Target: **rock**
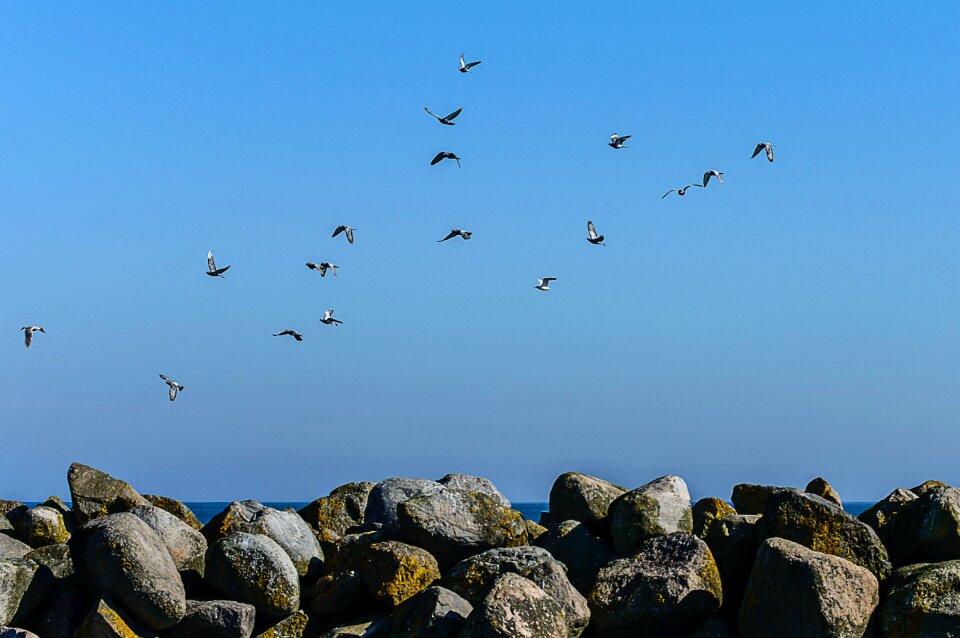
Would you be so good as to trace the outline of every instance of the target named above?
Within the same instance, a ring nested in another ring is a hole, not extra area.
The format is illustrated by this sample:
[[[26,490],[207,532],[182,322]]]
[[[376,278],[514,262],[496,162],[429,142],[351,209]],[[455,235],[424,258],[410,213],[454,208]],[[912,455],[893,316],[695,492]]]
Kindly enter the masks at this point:
[[[252,605],[225,600],[197,601],[189,600],[187,604],[186,614],[181,622],[168,632],[167,638],[250,638],[254,629],[255,609]]]
[[[67,477],[71,495],[74,516],[78,524],[83,524],[93,519],[113,513],[124,512],[138,505],[150,505],[147,501],[134,490],[130,485],[94,468],[74,462],[69,468]]]
[[[643,628],[645,638],[671,637],[691,630],[705,618],[720,607],[722,601],[721,580],[713,557],[704,541],[688,534],[677,533],[650,539],[644,542],[632,557],[615,560],[600,570],[593,590],[588,598],[592,615],[591,626],[599,637],[637,636],[638,628]]]
[[[605,533],[609,508],[615,499],[628,491],[624,487],[584,474],[569,472],[557,477],[551,489],[549,499],[550,518],[554,521],[576,520],[585,524],[596,533]]]
[[[833,503],[842,508],[843,504],[839,494],[826,480],[821,477],[817,477],[808,483],[804,491],[821,497]]]
[[[528,542],[522,516],[514,510],[501,507],[488,495],[476,492],[467,492],[455,489],[445,489],[435,494],[411,498],[400,504],[397,509],[401,540],[425,549],[435,556],[442,568],[451,565],[467,557],[491,548],[524,545]]]
[[[44,603],[40,608],[34,622],[34,629],[44,638],[73,638],[75,632],[88,612],[92,604],[86,591],[78,586],[56,588],[50,593]]]
[[[25,507],[24,503],[17,501],[11,501],[0,499],[0,516],[5,516],[9,512],[14,509],[21,507]]]
[[[302,610],[297,612],[280,621],[261,633],[257,635],[257,638],[301,638],[308,635],[308,629],[312,627],[309,617]],[[315,635],[315,629],[309,633]]]
[[[112,608],[106,601],[100,600],[84,619],[75,634],[75,638],[157,638],[156,634],[148,628],[140,624],[133,618],[117,609]]]
[[[719,615],[712,615],[707,618],[689,633],[685,638],[733,638],[736,634],[729,622]]]
[[[736,611],[740,605],[760,542],[757,524],[761,517],[756,515],[741,515],[733,514],[715,520],[705,540],[716,562],[721,578],[725,610]]]
[[[514,573],[506,573],[498,578],[487,595],[465,622],[459,638],[515,638],[521,636],[525,638],[565,638],[568,634],[564,611],[556,601],[533,582]]]
[[[297,611],[300,601],[300,587],[297,571],[288,555],[276,542],[263,534],[250,534],[241,532],[222,538],[209,546],[206,557],[205,581],[215,590],[228,599],[255,605],[258,614],[273,618],[284,618]]]
[[[893,528],[890,541],[895,545],[898,559],[904,562],[935,562],[960,559],[960,489],[949,487],[931,487],[915,500],[905,502],[902,506],[902,514]]]
[[[720,499],[712,497],[699,499],[692,507],[693,530],[692,534],[705,541],[711,525],[714,520],[730,515],[737,514],[737,511],[731,506]]]
[[[739,484],[734,486],[731,499],[733,506],[738,514],[745,515],[762,515],[766,509],[767,503],[771,495],[775,494],[787,488],[774,486],[750,484]]]
[[[919,497],[924,495],[928,490],[939,488],[950,487],[947,484],[936,480],[929,480],[909,490]]]
[[[809,550],[803,546],[781,538],[771,538],[763,543],[758,552],[738,617],[738,625],[743,638],[764,638],[772,635],[784,638],[861,638],[867,631],[871,616],[879,601],[879,585],[875,576],[868,570],[842,558]]]
[[[389,536],[380,530],[355,534],[347,534],[333,544],[326,558],[325,566],[328,573],[335,573],[341,571],[358,570],[360,563],[364,560],[370,545],[390,540]]]
[[[241,502],[234,502],[225,510],[212,519],[202,530],[209,542],[237,532],[252,534],[263,534],[275,541],[290,557],[300,576],[311,580],[319,576],[323,566],[323,553],[317,538],[307,523],[292,510],[282,511],[263,505],[256,501],[249,500]]]
[[[161,496],[144,494],[143,497],[150,504],[164,510],[173,515],[192,528],[199,531],[204,527],[191,510],[184,503],[172,498]]]
[[[352,531],[364,522],[364,512],[367,505],[369,494],[376,484],[369,482],[357,482],[341,486],[332,491],[329,496],[319,498],[297,512],[315,530],[328,529],[341,536]]]
[[[960,598],[957,594],[960,590],[960,559],[938,563],[913,565],[899,569],[885,582],[886,593],[879,611],[879,622],[884,638],[901,638],[954,637],[960,636]]]
[[[436,482],[447,488],[453,489],[457,489],[470,492],[477,492],[488,495],[501,507],[509,509],[512,508],[512,504],[495,486],[490,480],[483,477],[461,474],[448,474]]]
[[[0,627],[0,638],[39,638],[37,635],[29,631],[12,627]]]
[[[389,534],[399,533],[398,506],[411,498],[434,495],[446,490],[437,482],[423,479],[391,478],[381,482],[374,487],[369,494],[363,522],[367,526],[375,526]]]
[[[30,546],[18,540],[4,534],[0,534],[0,560],[5,560],[22,558],[33,549]]]
[[[555,558],[565,565],[571,582],[581,594],[587,597],[592,589],[599,569],[615,558],[613,554],[602,541],[589,530],[586,525],[578,521],[570,520],[562,523],[536,539],[536,545],[546,550]]]
[[[30,509],[24,506],[12,510],[6,515],[14,529],[17,536],[33,548],[37,548],[67,542],[71,535],[63,516],[61,512],[54,508],[40,505]]]
[[[13,527],[5,515],[0,515],[0,535],[2,535],[8,531],[12,536],[13,531]]]
[[[431,586],[407,600],[395,609],[391,617],[389,638],[457,638],[460,629],[474,608],[471,604],[453,591],[437,586]]]
[[[426,588],[440,578],[439,567],[435,558],[423,549],[395,541],[370,544],[364,558],[358,569],[361,579],[372,597],[379,602],[390,607],[394,607]]]
[[[373,604],[361,577],[356,571],[348,570],[325,575],[318,579],[311,588],[306,606],[317,621],[327,625],[332,621],[359,616],[365,607]]]
[[[69,544],[57,544],[42,547],[31,551],[23,557],[49,569],[57,585],[71,584],[78,579],[72,558]]]
[[[564,565],[557,561],[547,561],[537,566],[525,577],[538,586],[558,603],[564,612],[564,616],[568,638],[576,638],[581,635],[589,624],[591,613],[587,602],[583,595],[574,588],[568,579]]]
[[[766,537],[778,537],[798,543],[812,550],[838,556],[870,570],[882,581],[892,570],[885,547],[872,529],[834,504],[820,497],[793,489],[783,489],[770,496],[762,519],[759,524]]]
[[[545,527],[529,519],[524,519],[524,525],[528,539],[528,541],[532,541],[544,534],[549,530]]]
[[[357,618],[323,633],[319,638],[349,638],[353,637],[372,638],[388,638],[390,620],[389,616],[382,614],[372,614],[361,618]]]
[[[116,513],[97,518],[76,531],[71,542],[72,556],[78,572],[93,595],[114,601],[137,620],[153,630],[162,630],[175,625],[184,615],[186,607],[185,591],[175,564],[162,540],[155,531],[139,518],[129,513]]]
[[[687,484],[678,476],[664,476],[620,496],[610,505],[610,533],[615,550],[622,556],[630,555],[644,540],[677,532],[691,533],[693,529],[692,511]]]
[[[68,527],[74,523],[72,510],[70,508],[59,496],[53,495],[47,498],[41,505],[55,509],[61,513],[66,521],[68,521]]]
[[[876,533],[887,549],[890,560],[896,564],[902,564],[904,552],[908,551],[903,536],[908,528],[908,523],[906,514],[909,510],[909,503],[918,499],[917,495],[911,491],[904,489],[898,489],[860,514],[857,518],[871,527]]]
[[[49,570],[30,560],[19,558],[17,559],[0,560],[0,625],[17,624],[28,617],[52,588],[53,578]]]
[[[171,556],[185,586],[191,589],[203,579],[204,565],[207,542],[202,534],[172,514],[160,508],[151,506],[137,506],[128,512],[143,521],[158,535]]]

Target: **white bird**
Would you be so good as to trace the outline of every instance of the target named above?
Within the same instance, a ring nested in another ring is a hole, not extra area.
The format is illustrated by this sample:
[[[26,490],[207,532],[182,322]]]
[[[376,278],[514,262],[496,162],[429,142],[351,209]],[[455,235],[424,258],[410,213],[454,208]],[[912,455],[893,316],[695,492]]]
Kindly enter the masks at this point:
[[[319,321],[327,325],[337,325],[343,323],[342,321],[333,318],[333,308],[325,311],[323,318],[319,319]]]
[[[677,189],[672,189],[666,192],[661,198],[662,199],[671,193],[675,192],[681,197],[685,195],[687,190],[691,187],[698,187],[703,188],[703,186],[699,184],[689,184],[683,188]]]
[[[424,110],[429,114],[437,119],[440,123],[446,125],[453,126],[456,124],[452,121],[462,112],[463,108],[459,108],[455,111],[443,117],[437,115],[431,111],[428,107],[424,107]]]
[[[716,170],[710,170],[705,172],[703,176],[703,187],[706,187],[711,177],[715,177],[721,185],[725,183],[722,177],[724,173]]]
[[[542,291],[550,291],[549,283],[556,280],[556,277],[546,277],[541,279],[538,279],[538,283],[535,288]]]
[[[294,330],[287,329],[279,333],[271,335],[274,336],[292,336],[297,342],[301,342],[303,340],[302,335]]]
[[[229,265],[225,267],[218,269],[216,266],[214,258],[212,251],[208,251],[207,260],[208,268],[207,275],[214,277],[223,277],[223,273],[227,271],[231,266]]]
[[[632,137],[631,135],[619,136],[615,133],[611,135],[611,141],[607,144],[615,149],[625,148],[625,141]]]
[[[184,390],[184,386],[169,378],[162,374],[159,374],[160,378],[169,386],[169,400],[173,401],[176,399],[178,392]]]
[[[751,154],[751,159],[757,156],[761,151],[765,151],[766,156],[769,162],[774,162],[773,145],[768,142],[760,142],[756,147],[752,155]]]
[[[345,233],[348,243],[354,243],[354,238],[353,231],[357,229],[344,225],[342,225],[337,227],[331,237],[335,237],[341,233]]]
[[[448,240],[454,237],[459,236],[464,240],[468,240],[472,237],[472,232],[459,229],[451,229],[450,233],[447,236],[440,240],[437,240],[437,243],[443,242]]]
[[[321,277],[325,277],[327,270],[331,270],[334,276],[337,276],[337,270],[338,266],[329,262],[322,262],[319,264],[309,261],[305,263],[309,269],[316,270],[320,273]]]
[[[30,326],[25,326],[20,329],[24,331],[25,343],[25,347],[29,348],[32,342],[33,335],[34,331],[38,331],[45,334],[45,331],[43,327],[39,325],[34,325]]]
[[[457,163],[459,169],[460,165],[460,158],[455,154],[451,152],[442,151],[437,154],[431,161],[431,165],[435,165],[445,159],[454,159]]]
[[[464,54],[462,53],[459,59],[459,70],[461,73],[465,73],[469,72],[471,68],[480,64],[481,64],[481,61],[477,61],[466,63],[465,60]]]
[[[598,234],[592,221],[587,221],[587,228],[588,236],[587,241],[595,245],[604,245],[604,236]]]

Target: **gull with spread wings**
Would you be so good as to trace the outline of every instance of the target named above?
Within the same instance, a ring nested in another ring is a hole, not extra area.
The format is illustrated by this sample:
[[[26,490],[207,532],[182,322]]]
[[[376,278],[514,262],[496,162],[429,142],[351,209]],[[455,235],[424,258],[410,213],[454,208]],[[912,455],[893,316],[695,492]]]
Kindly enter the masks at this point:
[[[437,115],[431,111],[428,107],[424,107],[425,112],[436,118],[440,123],[446,125],[451,126],[455,125],[454,119],[462,112],[463,108],[459,108],[453,112],[443,117]]]
[[[169,386],[169,400],[173,402],[176,398],[179,392],[184,390],[184,386],[181,384],[169,378],[162,374],[159,374],[160,378]]]
[[[209,270],[205,273],[209,276],[215,277],[219,277],[223,278],[223,273],[227,271],[231,267],[229,264],[225,267],[217,269],[212,251],[208,251],[207,259],[208,269]]]

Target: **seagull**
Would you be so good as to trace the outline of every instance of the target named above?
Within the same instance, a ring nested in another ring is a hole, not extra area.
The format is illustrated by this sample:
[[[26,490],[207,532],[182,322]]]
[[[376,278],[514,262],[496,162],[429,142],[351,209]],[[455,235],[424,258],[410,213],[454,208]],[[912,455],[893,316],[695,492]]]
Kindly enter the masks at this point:
[[[773,145],[768,142],[760,142],[756,147],[752,155],[751,154],[751,159],[757,156],[761,151],[765,151],[766,156],[769,162],[773,163],[774,159],[773,150]]]
[[[463,111],[462,107],[453,112],[448,115],[441,117],[432,112],[428,107],[424,107],[424,110],[429,114],[437,119],[440,123],[446,125],[453,126],[456,124],[452,121]]]
[[[466,63],[465,61],[464,54],[462,53],[459,60],[459,64],[460,66],[459,71],[462,73],[468,73],[472,67],[479,65],[482,61],[478,61]]]
[[[587,241],[595,245],[605,245],[603,242],[605,236],[597,234],[595,227],[592,221],[587,221],[587,228],[588,236]]]
[[[303,340],[302,335],[294,330],[287,329],[279,333],[271,335],[274,336],[292,336],[297,342],[301,342]]]
[[[45,331],[43,327],[39,325],[35,325],[31,326],[25,326],[20,329],[25,332],[25,347],[29,348],[31,344],[33,336],[34,331],[38,331],[45,334]]]
[[[449,152],[444,151],[437,154],[431,161],[431,165],[436,165],[441,161],[445,159],[452,159],[456,160],[459,168],[460,166],[460,159],[455,153]]]
[[[337,227],[331,237],[335,237],[342,232],[346,234],[347,241],[352,244],[354,241],[353,231],[357,229],[344,225],[342,225]]]
[[[699,184],[689,184],[683,188],[677,189],[672,189],[666,192],[661,198],[662,199],[671,193],[675,192],[681,197],[685,195],[687,190],[691,187],[698,187],[703,188],[703,186]]]
[[[535,288],[542,291],[550,291],[549,283],[558,279],[554,277],[546,277],[541,279],[538,279],[538,283]]]
[[[333,318],[333,308],[325,311],[323,319],[322,317],[319,321],[327,325],[337,325],[343,323],[342,321]]]
[[[169,386],[169,397],[170,401],[174,401],[176,399],[178,392],[184,390],[184,386],[169,378],[162,374],[159,374],[160,378]]]
[[[459,229],[451,229],[450,233],[447,236],[440,240],[437,240],[437,243],[443,242],[448,240],[454,237],[459,236],[464,240],[468,240],[472,237],[472,232]]]
[[[334,276],[337,276],[337,270],[338,266],[329,262],[321,262],[319,265],[313,262],[309,261],[305,263],[309,269],[316,270],[320,272],[321,277],[325,277],[327,270],[332,270]],[[352,236],[352,232],[348,231],[348,241]]]
[[[706,187],[711,177],[715,177],[719,182],[721,184],[725,184],[722,175],[725,173],[714,170],[710,170],[705,172],[703,176],[703,187]]]
[[[608,145],[615,149],[625,148],[625,141],[632,137],[631,135],[619,136],[615,133],[611,135],[611,140]]]
[[[219,277],[223,278],[223,273],[227,271],[230,267],[230,265],[219,269],[217,268],[215,263],[214,258],[212,251],[208,251],[207,260],[208,266],[208,270],[206,274],[213,277]]]

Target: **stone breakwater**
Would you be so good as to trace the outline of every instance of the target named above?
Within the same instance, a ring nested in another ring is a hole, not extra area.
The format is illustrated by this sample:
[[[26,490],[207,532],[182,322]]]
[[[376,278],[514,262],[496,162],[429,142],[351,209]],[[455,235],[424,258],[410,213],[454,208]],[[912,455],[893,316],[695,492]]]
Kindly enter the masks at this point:
[[[539,522],[525,521],[488,479],[454,474],[438,480],[396,478],[343,485],[298,511],[273,509],[254,501],[234,502],[204,526],[179,500],[142,494],[126,483],[94,468],[74,463],[67,473],[73,508],[54,497],[32,509],[18,502],[0,501],[0,638],[105,638],[114,637],[279,638],[364,636],[370,638],[624,638],[960,637],[960,490],[935,481],[896,491],[855,518],[842,509],[839,494],[821,478],[802,489],[744,484],[733,487],[731,502],[709,497],[692,504],[685,482],[677,476],[664,476],[632,490],[590,476],[570,472],[557,478],[550,493],[550,508]]]

